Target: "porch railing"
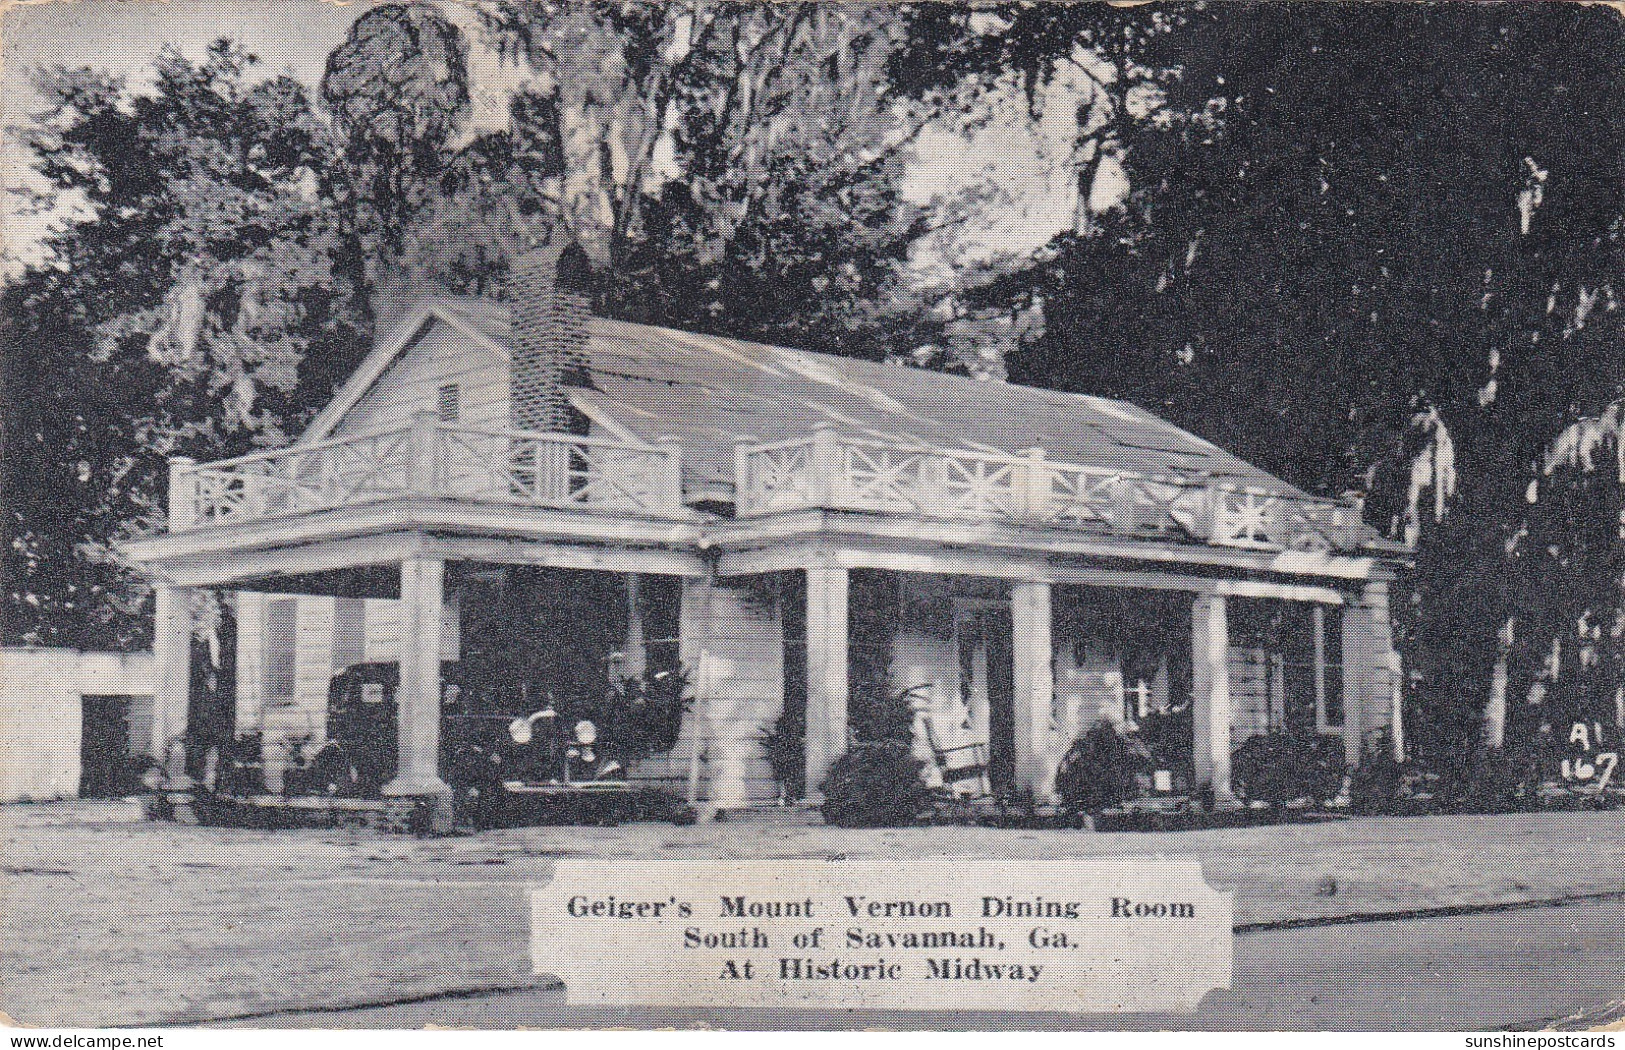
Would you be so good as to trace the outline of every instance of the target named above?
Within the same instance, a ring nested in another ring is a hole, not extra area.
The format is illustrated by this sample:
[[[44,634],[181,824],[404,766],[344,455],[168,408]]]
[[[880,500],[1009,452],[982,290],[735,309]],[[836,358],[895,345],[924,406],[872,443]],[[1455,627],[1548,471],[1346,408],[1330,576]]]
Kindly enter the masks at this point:
[[[918,514],[952,519],[999,520],[1091,529],[1126,535],[1191,537],[1220,546],[1270,550],[1291,549],[1320,550],[1357,548],[1363,532],[1358,509],[1333,500],[1287,495],[1255,487],[1175,477],[1156,477],[1133,472],[1052,461],[1039,448],[1022,455],[926,448],[851,438],[822,425],[810,437],[768,444],[736,445],[736,514],[746,517],[813,507]]]
[[[171,532],[209,525],[297,515],[402,497],[421,496],[535,507],[610,510],[664,516],[683,516],[680,452],[675,441],[651,445],[624,443],[564,434],[477,428],[440,423],[428,413],[417,415],[409,426],[371,431],[203,465],[179,457],[171,462],[169,501]]]

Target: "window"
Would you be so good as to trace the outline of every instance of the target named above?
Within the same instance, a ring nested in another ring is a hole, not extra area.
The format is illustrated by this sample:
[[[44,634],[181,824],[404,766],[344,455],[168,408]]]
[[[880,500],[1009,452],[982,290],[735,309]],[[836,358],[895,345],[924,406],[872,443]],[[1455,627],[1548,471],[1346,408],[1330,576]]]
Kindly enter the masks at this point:
[[[444,423],[457,423],[460,419],[460,387],[454,383],[441,386],[438,391],[437,406],[437,412],[439,420]]]
[[[335,603],[333,664],[336,671],[345,669],[364,660],[365,652],[365,604],[362,599],[338,598]]]
[[[1342,628],[1343,615],[1341,608],[1315,605],[1315,630],[1320,669],[1320,676],[1317,682],[1317,722],[1324,730],[1344,727],[1345,715],[1343,675]]]
[[[1251,688],[1232,683],[1233,699],[1239,709],[1247,707],[1247,697],[1256,696],[1261,705],[1261,727],[1311,730],[1336,734],[1344,727],[1341,637],[1341,610],[1336,606],[1290,601],[1237,599],[1232,604],[1232,647],[1244,650],[1247,662],[1242,671]]]
[[[265,615],[264,652],[264,685],[263,694],[266,706],[290,705],[296,700],[296,678],[297,598],[277,598],[267,602]]]

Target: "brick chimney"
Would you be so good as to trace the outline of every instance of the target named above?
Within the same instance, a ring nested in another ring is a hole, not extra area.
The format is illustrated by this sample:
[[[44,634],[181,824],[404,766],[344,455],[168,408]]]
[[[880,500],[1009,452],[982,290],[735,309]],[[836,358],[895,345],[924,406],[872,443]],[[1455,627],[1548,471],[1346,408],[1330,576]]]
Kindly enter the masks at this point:
[[[567,388],[591,386],[586,324],[590,313],[591,264],[582,248],[574,242],[555,235],[551,242],[529,249],[513,261],[505,290],[511,316],[512,368],[510,386],[510,422],[515,429],[583,433],[586,420],[570,405]]]

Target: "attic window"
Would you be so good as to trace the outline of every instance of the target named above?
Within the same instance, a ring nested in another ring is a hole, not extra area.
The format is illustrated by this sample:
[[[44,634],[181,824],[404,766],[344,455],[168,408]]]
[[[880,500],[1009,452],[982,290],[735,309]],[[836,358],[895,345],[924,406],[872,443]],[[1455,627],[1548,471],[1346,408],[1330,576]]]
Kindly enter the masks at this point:
[[[457,423],[460,419],[460,390],[458,385],[454,383],[441,386],[438,390],[437,409],[438,419],[445,423]]]

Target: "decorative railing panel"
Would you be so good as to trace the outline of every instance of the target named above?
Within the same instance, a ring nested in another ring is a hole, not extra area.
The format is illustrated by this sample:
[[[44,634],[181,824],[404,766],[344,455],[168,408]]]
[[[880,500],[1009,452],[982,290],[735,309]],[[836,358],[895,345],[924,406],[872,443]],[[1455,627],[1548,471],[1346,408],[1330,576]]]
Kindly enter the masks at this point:
[[[683,516],[680,455],[674,442],[651,447],[561,434],[490,430],[438,424],[432,417],[416,419],[411,426],[370,432],[209,464],[173,461],[170,482],[170,530],[297,515],[403,497],[422,496],[537,507],[609,510],[664,516]]]
[[[810,438],[771,444],[737,446],[735,464],[736,491],[749,492],[754,513],[767,513],[778,510],[803,508],[814,505],[815,495],[810,487],[815,474],[811,466],[813,443]]]
[[[998,520],[1095,530],[1114,534],[1198,539],[1215,545],[1266,550],[1347,550],[1360,544],[1361,528],[1358,510],[1335,501],[1286,495],[1257,488],[1176,477],[1160,477],[1047,460],[1040,449],[1019,457],[995,452],[935,449],[848,438],[822,426],[808,439],[758,446],[743,444],[736,451],[736,512],[743,517],[814,507],[883,512],[904,512],[951,519]]]

